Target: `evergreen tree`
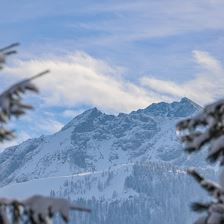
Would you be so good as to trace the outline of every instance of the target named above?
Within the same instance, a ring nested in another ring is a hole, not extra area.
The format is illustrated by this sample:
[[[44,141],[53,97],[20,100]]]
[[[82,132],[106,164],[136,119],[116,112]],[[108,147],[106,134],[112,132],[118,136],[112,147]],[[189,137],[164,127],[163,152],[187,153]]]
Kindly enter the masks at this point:
[[[221,100],[207,106],[198,114],[191,118],[181,121],[177,125],[177,132],[185,146],[185,151],[190,154],[191,153],[197,152],[203,149],[208,149],[207,161],[213,163],[218,162],[220,166],[224,165],[224,100]],[[220,174],[219,183],[214,182],[206,179],[202,176],[193,168],[188,169],[188,172],[213,199],[208,202],[196,202],[192,204],[192,209],[198,213],[205,212],[206,214],[198,219],[195,224],[224,224],[224,172],[222,167],[220,169]]]
[[[69,211],[73,210],[89,212],[89,209],[83,208],[76,206],[69,201],[64,199],[52,197],[46,197],[38,195],[35,195],[25,200],[21,200],[4,198],[0,198],[0,224],[7,224],[11,223],[16,224],[24,223],[37,224],[44,224],[51,223],[54,215],[58,213],[66,223],[69,219]],[[6,126],[10,119],[13,117],[17,118],[25,114],[26,110],[32,109],[32,105],[26,104],[23,101],[22,95],[29,91],[37,93],[38,89],[32,82],[33,80],[42,76],[50,71],[46,70],[30,78],[20,81],[22,82],[17,83],[2,93],[0,95],[0,142],[10,140],[15,137],[14,132],[8,129]],[[15,48],[20,44],[16,43],[0,49],[0,70],[3,69],[3,66],[8,56],[16,53]]]

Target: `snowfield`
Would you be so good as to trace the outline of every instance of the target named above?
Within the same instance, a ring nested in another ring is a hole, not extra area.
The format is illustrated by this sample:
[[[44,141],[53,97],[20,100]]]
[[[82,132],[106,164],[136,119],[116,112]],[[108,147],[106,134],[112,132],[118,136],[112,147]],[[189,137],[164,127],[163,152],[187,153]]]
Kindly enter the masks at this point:
[[[72,223],[111,224],[120,223],[127,224],[159,223],[161,224],[188,223],[193,220],[193,215],[189,209],[189,203],[203,196],[203,194],[191,178],[186,175],[185,168],[191,166],[200,167],[207,174],[213,172],[202,159],[203,153],[190,157],[184,154],[182,147],[177,138],[175,128],[176,122],[199,111],[201,107],[187,98],[183,98],[180,102],[153,104],[146,108],[126,114],[121,113],[117,116],[105,114],[95,108],[86,111],[76,117],[58,132],[50,136],[42,136],[36,139],[31,139],[17,146],[8,148],[0,154],[0,195],[23,198],[35,194],[41,194],[68,198],[82,205],[92,208],[93,212],[88,216],[81,214],[72,214]]]

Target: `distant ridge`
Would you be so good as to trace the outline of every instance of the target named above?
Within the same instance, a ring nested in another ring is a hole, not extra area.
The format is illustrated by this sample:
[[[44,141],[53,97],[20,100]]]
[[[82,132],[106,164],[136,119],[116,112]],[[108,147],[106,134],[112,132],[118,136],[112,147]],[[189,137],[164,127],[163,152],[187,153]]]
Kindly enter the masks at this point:
[[[71,223],[90,224],[113,224],[117,223],[130,224],[136,224],[153,223],[168,224],[179,223],[186,224],[192,222],[192,216],[188,207],[190,203],[190,195],[198,197],[197,185],[186,175],[185,168],[191,166],[197,166],[207,171],[207,164],[201,159],[201,155],[189,157],[183,153],[183,149],[176,135],[176,122],[199,111],[201,107],[187,98],[182,98],[179,102],[167,103],[163,102],[155,104],[128,114],[122,113],[116,116],[103,113],[96,108],[90,109],[75,117],[59,131],[52,135],[28,140],[19,145],[7,149],[0,154],[0,195],[11,197],[26,197],[30,194],[41,194],[68,198],[93,209],[90,216],[78,216],[72,217]],[[183,200],[187,205],[183,208]]]
[[[103,113],[96,108],[90,109],[77,116],[59,131],[53,135],[29,140],[17,146],[6,149],[0,156],[0,181],[0,185],[4,185],[12,182],[20,182],[36,178],[61,175],[94,170],[100,170],[105,169],[111,166],[132,161],[147,160],[163,161],[170,162],[176,165],[180,163],[186,156],[180,152],[181,145],[176,137],[175,130],[176,121],[181,118],[189,116],[200,110],[201,107],[189,99],[185,97],[178,102],[168,103],[163,102],[159,103],[154,103],[144,109],[132,112],[128,114],[110,115]],[[187,160],[181,163],[183,164],[189,163]]]
[[[171,103],[162,102],[158,103],[153,103],[144,109],[139,109],[137,112],[144,112],[149,114],[153,116],[158,116],[177,117],[186,117],[191,115],[201,110],[203,108],[202,107],[188,98],[187,97],[183,97],[180,101],[175,101]],[[131,112],[134,113],[136,113],[135,112]]]

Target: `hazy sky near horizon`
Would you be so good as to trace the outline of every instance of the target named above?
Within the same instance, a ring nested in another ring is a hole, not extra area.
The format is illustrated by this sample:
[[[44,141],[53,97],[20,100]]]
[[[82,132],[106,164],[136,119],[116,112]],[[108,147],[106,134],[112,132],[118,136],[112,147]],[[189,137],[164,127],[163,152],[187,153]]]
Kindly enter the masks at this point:
[[[31,137],[35,137],[41,134],[51,134],[58,130],[76,115],[89,108],[96,107],[105,112],[110,113],[127,112],[146,107],[153,102],[178,100],[185,95],[201,105],[205,104],[224,96],[224,59],[224,0],[190,0],[186,1],[174,0],[125,0],[121,1],[115,0],[93,0],[70,0],[58,1],[48,0],[30,1],[26,0],[14,1],[7,1],[1,0],[0,25],[1,29],[0,42],[2,46],[19,41],[22,45],[18,48],[19,54],[8,59],[7,65],[0,75],[0,89],[3,89],[17,80],[28,77],[46,69],[50,69],[52,73],[36,81],[42,93],[38,96],[27,97],[28,101],[34,103],[37,110],[30,112],[28,116],[13,124],[12,127],[18,129],[18,137],[12,145]]]

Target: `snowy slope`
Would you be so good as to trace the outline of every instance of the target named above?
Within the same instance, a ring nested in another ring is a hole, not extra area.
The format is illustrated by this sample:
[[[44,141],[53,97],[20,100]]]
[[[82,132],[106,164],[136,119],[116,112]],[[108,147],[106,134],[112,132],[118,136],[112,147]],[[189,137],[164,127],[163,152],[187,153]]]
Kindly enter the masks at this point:
[[[79,223],[104,224],[124,223],[133,224],[153,223],[169,224],[178,223],[189,223],[193,217],[189,210],[188,206],[191,200],[201,196],[199,189],[186,174],[185,166],[199,166],[204,169],[208,169],[200,155],[194,156],[190,158],[185,155],[175,133],[175,126],[176,122],[199,111],[201,107],[187,98],[183,98],[180,102],[153,104],[146,108],[126,114],[121,113],[117,116],[104,114],[95,108],[88,110],[76,117],[58,132],[52,135],[29,140],[17,146],[9,148],[0,154],[0,195],[15,197],[26,197],[32,194],[41,194],[69,198],[93,209],[93,213],[89,216],[75,214],[72,220]]]
[[[13,182],[21,182],[42,177],[68,175],[75,173],[90,171],[104,170],[111,166],[138,161],[165,161],[177,165],[185,166],[190,164],[196,165],[199,161],[193,159],[189,161],[187,157],[183,153],[181,146],[177,139],[175,132],[175,125],[177,121],[198,111],[200,107],[185,97],[179,102],[175,102],[171,104],[163,103],[153,104],[145,109],[136,111],[129,114],[120,114],[117,116],[104,114],[95,108],[91,109],[76,117],[58,132],[51,136],[43,136],[37,139],[31,139],[17,146],[6,149],[0,156],[0,184],[3,185]]]
[[[72,185],[76,185],[73,190],[76,197],[81,198],[90,199],[94,196],[99,198],[103,196],[108,199],[112,198],[113,194],[113,190],[119,192],[120,197],[124,192],[124,182],[126,177],[131,174],[133,168],[133,164],[120,164],[122,165],[115,166],[111,169],[104,170],[100,171],[88,172],[81,173],[61,176],[48,177],[36,179],[20,183],[13,183],[1,188],[0,189],[0,195],[4,195],[6,197],[15,197],[23,199],[35,194],[51,195],[51,194],[55,193],[61,194],[61,191],[65,192],[65,189]],[[91,191],[87,190],[91,187]]]
[[[125,164],[119,165],[103,171],[88,172],[73,175],[43,178],[32,180],[26,182],[14,184],[10,184],[0,189],[0,195],[11,197],[17,197],[24,198],[34,194],[39,194],[63,197],[73,200],[77,203],[92,209],[91,215],[85,215],[77,213],[72,213],[72,223],[105,224],[125,223],[132,224],[155,223],[169,224],[180,223],[186,224],[192,222],[194,216],[190,210],[189,205],[191,201],[199,199],[205,196],[200,190],[198,186],[191,180],[184,170],[165,163],[147,162],[149,163]]]

